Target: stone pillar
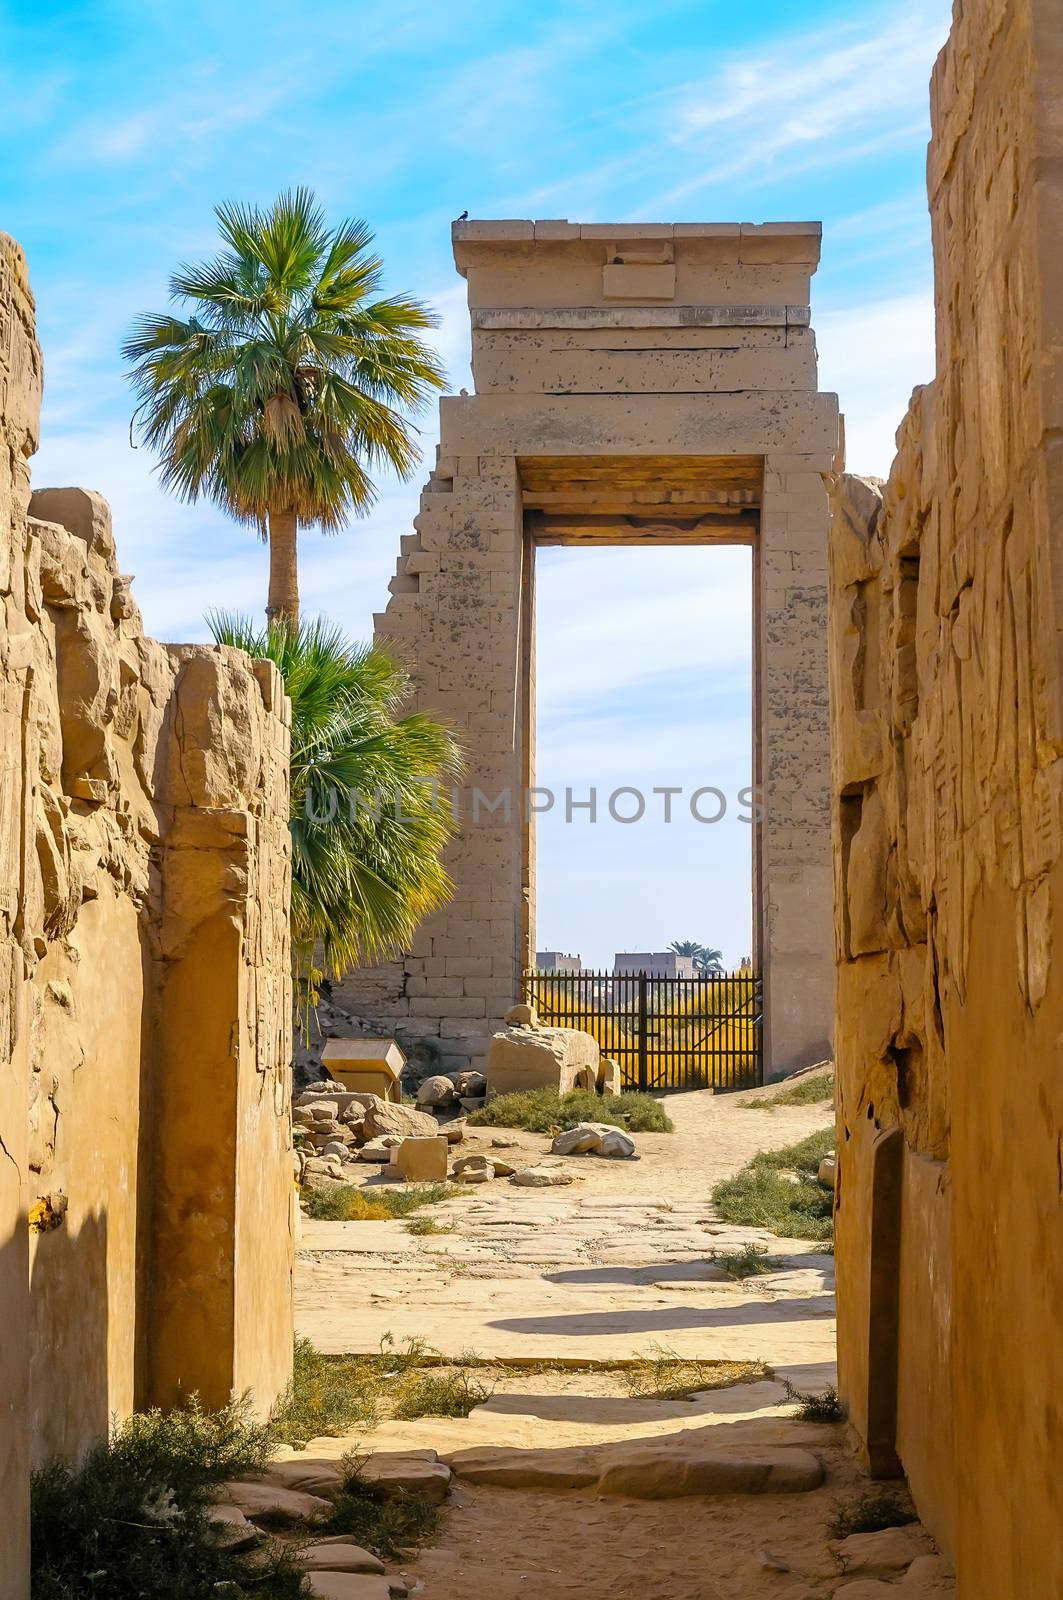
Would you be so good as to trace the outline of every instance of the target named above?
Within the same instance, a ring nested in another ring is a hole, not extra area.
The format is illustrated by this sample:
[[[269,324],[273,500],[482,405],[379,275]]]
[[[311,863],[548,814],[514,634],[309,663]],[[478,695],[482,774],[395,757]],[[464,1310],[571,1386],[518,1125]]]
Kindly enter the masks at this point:
[[[174,808],[162,855],[160,971],[157,1011],[149,1393],[152,1403],[167,1407],[194,1391],[212,1408],[249,1389],[263,1415],[290,1379],[292,1342],[292,1177],[288,1121],[291,995],[286,908],[291,894],[287,826],[288,760],[283,687],[272,663],[250,662],[235,650],[171,646],[176,675],[168,723],[162,795]]]
[[[833,463],[825,453],[769,454],[765,456],[760,536],[755,553],[755,758],[764,814],[759,833],[755,875],[756,966],[764,980],[764,1056],[766,1075],[776,1077],[830,1056],[834,989],[830,839],[829,721],[827,671],[827,534],[829,511],[825,478]]]

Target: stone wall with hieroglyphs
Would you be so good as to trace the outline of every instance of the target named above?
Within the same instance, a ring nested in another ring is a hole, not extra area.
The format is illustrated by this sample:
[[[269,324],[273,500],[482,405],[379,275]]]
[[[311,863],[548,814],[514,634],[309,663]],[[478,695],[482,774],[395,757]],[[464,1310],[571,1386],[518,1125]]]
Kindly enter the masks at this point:
[[[853,1424],[876,1473],[907,1472],[921,1515],[955,1557],[963,1600],[1011,1600],[1063,1592],[1060,1388],[1063,1383],[1063,1062],[1063,985],[1058,968],[1063,911],[1061,629],[1063,625],[1063,118],[1063,22],[1052,0],[968,0],[955,6],[952,34],[933,72],[929,186],[935,254],[938,365],[934,383],[914,393],[888,483],[842,475],[835,484],[830,602],[839,1094],[837,1228],[840,1381]]]
[[[37,443],[42,371],[24,258],[17,245],[0,234],[0,1299],[0,1593],[25,1595],[29,1466],[56,1454],[75,1455],[129,1409],[196,1391],[212,1406],[248,1389],[265,1408],[286,1384],[291,1369],[291,1222],[288,707],[276,669],[232,649],[163,645],[145,637],[128,578],[119,571],[107,502],[85,489],[30,490],[29,461]]]

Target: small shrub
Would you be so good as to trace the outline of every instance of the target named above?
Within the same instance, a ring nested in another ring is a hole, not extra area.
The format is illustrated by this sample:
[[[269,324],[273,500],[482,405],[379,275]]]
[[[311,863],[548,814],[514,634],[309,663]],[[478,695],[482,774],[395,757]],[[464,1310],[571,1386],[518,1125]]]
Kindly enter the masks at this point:
[[[462,1191],[443,1182],[429,1184],[363,1187],[345,1184],[304,1191],[303,1204],[308,1215],[315,1220],[358,1221],[391,1220],[404,1217],[427,1205],[435,1204],[450,1198]]]
[[[384,1559],[400,1557],[405,1551],[423,1544],[433,1534],[438,1525],[439,1515],[437,1508],[425,1496],[400,1490],[389,1492],[364,1478],[358,1458],[354,1455],[343,1458],[344,1482],[342,1490],[333,1503],[331,1512],[319,1531],[329,1535],[348,1535],[357,1543]]]
[[[450,1234],[455,1231],[453,1224],[447,1225],[440,1225],[433,1217],[417,1215],[413,1217],[406,1225],[407,1232],[414,1235],[420,1236]]]
[[[592,1121],[620,1127],[633,1132],[673,1132],[673,1125],[660,1102],[647,1094],[628,1090],[618,1095],[599,1095],[591,1090],[574,1090],[562,1097],[552,1087],[496,1096],[468,1118],[469,1125],[506,1127],[547,1134],[554,1133],[583,1121]]]
[[[780,1264],[768,1256],[765,1247],[750,1243],[737,1251],[729,1253],[713,1253],[712,1259],[737,1279],[744,1279],[753,1276],[767,1275],[778,1270]]]
[[[866,1533],[909,1524],[917,1520],[917,1513],[906,1490],[873,1489],[865,1492],[854,1501],[838,1505],[828,1525],[832,1538],[843,1539],[854,1533]]]
[[[833,1194],[817,1182],[819,1162],[835,1145],[834,1127],[820,1131],[785,1149],[758,1153],[740,1173],[715,1185],[712,1202],[721,1218],[734,1224],[766,1228],[781,1236],[824,1241],[832,1236]],[[779,1175],[784,1172],[797,1174],[797,1182]]]
[[[493,1391],[473,1378],[465,1370],[451,1373],[423,1372],[411,1378],[404,1384],[393,1413],[396,1418],[411,1419],[427,1416],[466,1417],[476,1407],[488,1400]]]
[[[303,1580],[290,1552],[268,1544],[251,1557],[217,1547],[206,1513],[212,1488],[229,1478],[262,1468],[269,1453],[269,1432],[251,1418],[247,1402],[234,1402],[216,1414],[205,1414],[195,1401],[166,1415],[158,1411],[136,1414],[114,1428],[109,1438],[94,1445],[77,1465],[57,1461],[36,1472],[31,1479],[33,1600],[140,1600],[146,1596],[165,1595],[168,1600],[201,1600],[204,1595],[253,1593],[266,1600],[293,1600],[303,1592]]]
[[[827,1424],[843,1422],[848,1414],[846,1408],[833,1384],[820,1393],[802,1392],[787,1380],[783,1381],[788,1398],[797,1405],[796,1418],[803,1421]]]
[[[623,1379],[631,1398],[651,1398],[663,1400],[685,1400],[702,1391],[727,1387],[739,1383],[758,1381],[768,1375],[764,1363],[727,1361],[705,1362],[683,1358],[663,1347],[655,1347],[652,1355],[623,1370]]]
[[[331,1357],[319,1353],[306,1338],[295,1342],[293,1378],[288,1390],[275,1407],[270,1426],[274,1439],[288,1443],[304,1443],[314,1437],[345,1433],[355,1426],[372,1427],[378,1416],[378,1392],[381,1386],[379,1364],[375,1358]]]
[[[767,1097],[746,1099],[740,1102],[741,1108],[769,1110],[781,1107],[812,1105],[833,1100],[835,1088],[834,1072],[805,1076],[788,1088],[781,1088],[777,1093]]]

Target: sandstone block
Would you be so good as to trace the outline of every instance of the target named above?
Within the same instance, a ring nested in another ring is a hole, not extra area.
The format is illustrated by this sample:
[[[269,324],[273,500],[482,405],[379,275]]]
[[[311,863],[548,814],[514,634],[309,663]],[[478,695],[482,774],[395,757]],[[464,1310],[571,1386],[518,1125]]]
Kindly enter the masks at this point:
[[[226,1502],[237,1507],[252,1519],[257,1517],[276,1518],[294,1521],[310,1520],[327,1514],[330,1509],[329,1501],[319,1496],[290,1489],[265,1481],[238,1480],[223,1485]]]
[[[388,1491],[402,1490],[423,1495],[433,1503],[438,1504],[445,1498],[450,1485],[451,1470],[439,1457],[435,1451],[386,1452],[375,1451],[359,1463],[360,1474],[368,1481]]]
[[[600,1060],[597,1081],[598,1093],[610,1095],[619,1095],[622,1091],[622,1069],[620,1063],[614,1059],[602,1056]]]
[[[573,1174],[560,1167],[530,1166],[516,1173],[512,1180],[515,1184],[526,1187],[543,1187],[568,1185],[575,1181]]]
[[[406,1181],[445,1181],[447,1174],[448,1152],[449,1145],[446,1136],[404,1138],[396,1149],[392,1159]]]
[[[368,1137],[374,1141],[386,1136],[393,1136],[398,1139],[435,1137],[438,1132],[438,1125],[434,1117],[427,1113],[405,1104],[383,1101],[367,1107],[364,1125]]]
[[[492,1036],[487,1057],[486,1074],[491,1093],[501,1094],[536,1088],[553,1087],[563,1094],[577,1087],[595,1088],[601,1052],[597,1041],[589,1034],[577,1029],[524,1026],[510,1026]]]
[[[308,1593],[318,1600],[391,1600],[391,1590],[386,1577],[375,1575],[367,1575],[346,1570],[340,1571],[322,1571],[313,1569],[307,1572]]]
[[[831,1541],[830,1548],[842,1563],[842,1570],[847,1574],[856,1574],[870,1578],[886,1577],[907,1570],[915,1559],[928,1552],[928,1540],[917,1524],[851,1535],[843,1539]]]

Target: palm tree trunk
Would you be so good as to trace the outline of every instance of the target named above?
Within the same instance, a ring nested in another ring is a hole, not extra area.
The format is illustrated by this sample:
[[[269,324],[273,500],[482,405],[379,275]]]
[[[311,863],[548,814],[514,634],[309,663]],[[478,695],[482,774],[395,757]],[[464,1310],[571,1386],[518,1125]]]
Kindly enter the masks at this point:
[[[268,520],[268,536],[270,561],[268,599],[266,613],[268,621],[298,621],[299,605],[297,560],[297,517],[295,511],[287,509],[270,509]]]

